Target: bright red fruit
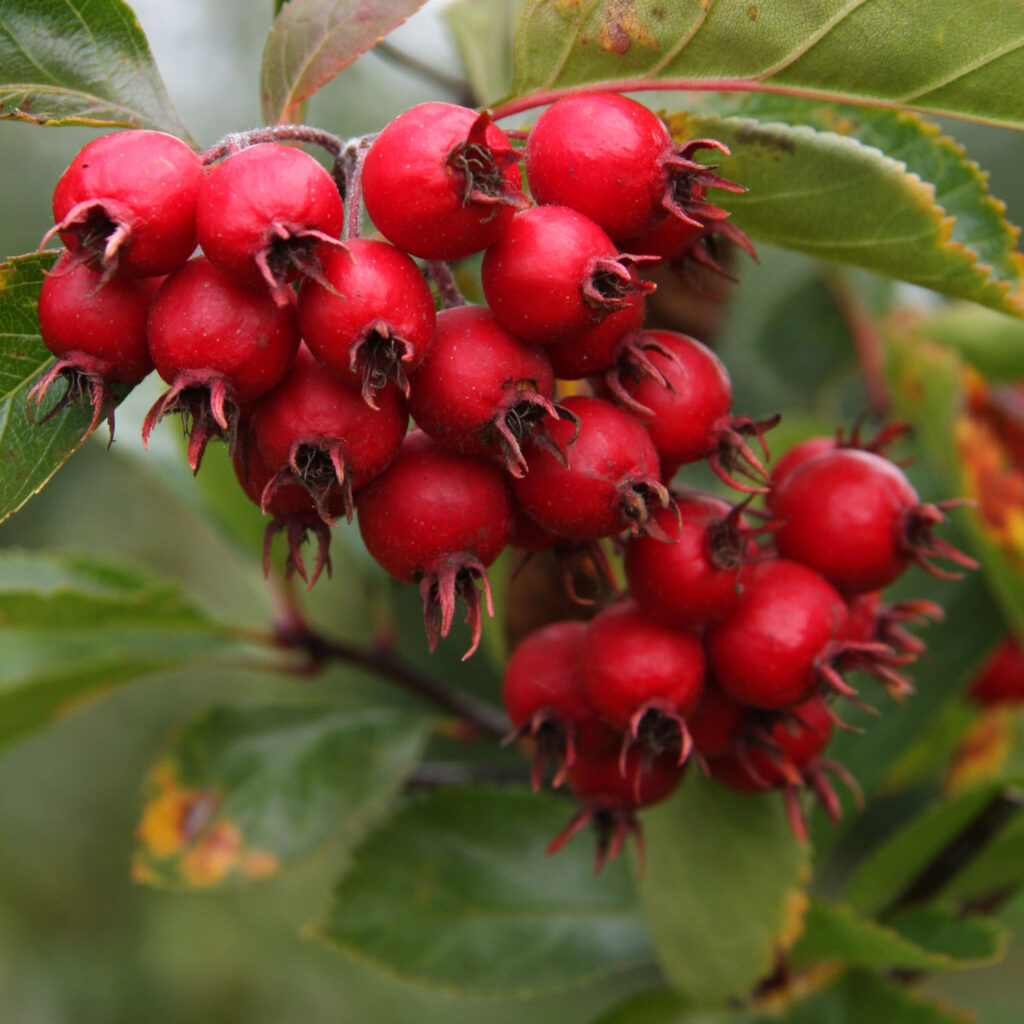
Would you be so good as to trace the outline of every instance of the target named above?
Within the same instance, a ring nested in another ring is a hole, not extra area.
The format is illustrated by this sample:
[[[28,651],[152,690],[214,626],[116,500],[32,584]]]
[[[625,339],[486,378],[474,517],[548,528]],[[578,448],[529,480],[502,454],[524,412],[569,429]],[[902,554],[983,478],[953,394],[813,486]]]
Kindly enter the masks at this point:
[[[482,250],[495,241],[506,228],[514,210],[530,204],[520,190],[519,154],[485,113],[446,103],[430,102],[415,106],[394,119],[378,134],[365,157],[362,172],[363,197],[370,219],[387,239],[411,255],[432,260],[455,260]]]
[[[55,229],[75,260],[83,260],[102,272],[105,281],[116,273],[128,277],[151,277],[169,273],[184,264],[196,246],[196,203],[204,172],[200,157],[182,141],[165,133],[146,130],[129,130],[101,137],[86,145],[76,156],[58,181],[53,197]]]
[[[502,236],[486,251],[481,268],[481,280],[487,303],[500,321],[516,335],[546,345],[569,340],[593,329],[611,314],[629,307],[631,295],[652,290],[654,285],[640,281],[634,269],[635,257],[620,254],[605,232],[591,220],[567,206],[543,206],[517,213]]]
[[[343,205],[338,189],[329,173],[311,155],[290,146],[263,142],[233,154],[209,172],[199,192],[197,211],[197,237],[205,255],[223,272],[249,287],[269,286],[279,304],[290,302],[285,283],[305,273],[316,278],[320,269],[314,246],[321,242],[341,246],[338,240],[343,224]]]
[[[435,306],[429,285],[412,259],[394,246],[374,239],[352,239],[341,252],[320,247],[321,275],[304,281],[299,292],[298,313],[303,339],[322,364],[335,376],[361,386],[364,399],[372,407],[377,392],[393,380],[407,395],[409,391],[407,376],[422,362],[435,330]]]
[[[189,465],[196,472],[208,441],[216,436],[228,440],[233,449],[241,409],[272,388],[286,374],[300,345],[294,305],[278,306],[267,292],[243,287],[213,266],[205,257],[196,257],[165,280],[152,301],[147,322],[148,344],[155,367],[170,388],[152,407],[144,420],[143,439],[145,444],[155,424],[168,413],[181,412],[186,420],[189,439]]]
[[[578,429],[571,421],[549,419],[547,429],[555,443],[568,452],[568,467],[548,451],[529,441],[524,449],[531,471],[511,484],[517,499],[527,514],[545,529],[569,540],[590,540],[613,535],[628,529],[634,533],[646,532],[660,533],[650,514],[653,506],[669,507],[671,500],[667,489],[660,483],[657,453],[642,424],[627,413],[608,402],[585,396],[567,398],[560,406],[579,419]]]
[[[507,545],[512,529],[512,503],[503,469],[491,462],[452,452],[429,438],[421,430],[410,431],[391,467],[356,494],[359,528],[368,551],[387,572],[403,582],[418,582],[423,601],[425,622],[431,650],[435,648],[439,637],[447,636],[452,625],[457,595],[462,597],[467,607],[467,621],[473,629],[473,639],[464,659],[474,652],[480,640],[480,601],[475,582],[482,582],[488,613],[494,615],[486,569]]]
[[[935,566],[931,560],[944,557],[971,569],[977,564],[933,534],[933,527],[946,519],[943,509],[950,505],[923,504],[902,471],[893,462],[872,452],[838,447],[810,458],[784,478],[775,491],[771,507],[779,523],[775,536],[779,554],[814,568],[846,594],[876,590],[896,580],[912,561],[936,575],[949,575]]]
[[[28,401],[34,403],[37,410],[57,376],[67,380],[67,389],[46,417],[52,416],[70,402],[81,402],[92,406],[93,417],[88,430],[93,430],[102,416],[106,416],[113,439],[115,397],[111,385],[140,382],[153,368],[146,341],[146,316],[158,280],[114,278],[104,283],[101,272],[93,270],[64,253],[42,283],[38,306],[40,333],[45,346],[57,357],[57,361],[29,392]]]

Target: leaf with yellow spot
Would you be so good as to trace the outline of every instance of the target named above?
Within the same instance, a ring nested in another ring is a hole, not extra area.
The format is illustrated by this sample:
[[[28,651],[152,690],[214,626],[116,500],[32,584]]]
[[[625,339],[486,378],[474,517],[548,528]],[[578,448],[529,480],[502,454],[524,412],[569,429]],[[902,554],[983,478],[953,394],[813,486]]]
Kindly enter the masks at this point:
[[[214,709],[184,727],[149,773],[144,790],[145,801],[136,834],[132,876],[148,884],[185,888],[207,888],[266,878],[331,839],[353,844],[382,812],[419,758],[432,724],[429,718],[393,708],[358,704],[315,704]]]

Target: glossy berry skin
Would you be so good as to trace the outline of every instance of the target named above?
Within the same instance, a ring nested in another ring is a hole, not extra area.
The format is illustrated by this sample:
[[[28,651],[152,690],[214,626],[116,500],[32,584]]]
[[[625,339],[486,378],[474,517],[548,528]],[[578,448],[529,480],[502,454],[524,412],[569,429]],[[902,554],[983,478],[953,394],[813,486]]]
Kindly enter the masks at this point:
[[[423,599],[428,636],[433,650],[439,636],[446,636],[453,621],[456,595],[461,595],[467,604],[474,637],[467,658],[479,643],[480,626],[479,601],[473,580],[479,577],[485,588],[485,597],[489,600],[485,571],[507,544],[512,532],[512,502],[503,470],[494,463],[450,451],[417,429],[408,433],[395,460],[384,473],[358,492],[356,499],[360,531],[369,553],[390,575],[404,582],[419,582]]]
[[[519,442],[532,431],[545,413],[557,414],[552,401],[554,381],[550,360],[542,347],[513,336],[485,307],[461,306],[440,312],[433,341],[414,378],[409,397],[409,410],[419,426],[428,434],[454,450],[467,454],[498,458],[517,476],[527,472]]]
[[[322,282],[309,278],[300,287],[298,305],[299,324],[306,344],[329,372],[361,389],[365,400],[372,405],[376,391],[392,379],[408,394],[407,374],[419,367],[433,338],[436,315],[431,289],[417,266],[408,255],[388,243],[370,239],[352,239],[343,252],[320,247]]]
[[[430,102],[411,107],[388,124],[377,136],[366,155],[362,173],[362,195],[371,220],[387,239],[409,254],[425,259],[454,260],[473,254],[493,243],[505,231],[515,208],[529,204],[520,191],[521,178],[517,154],[502,131],[475,110],[446,103]]]
[[[688,492],[675,495],[678,518],[669,510],[655,510],[654,519],[670,540],[668,545],[650,536],[630,538],[625,547],[624,567],[631,595],[653,620],[667,626],[683,629],[699,628],[728,618],[738,603],[744,579],[743,559],[754,553],[750,541],[743,538],[740,524],[730,522],[731,505],[710,495]]]
[[[339,501],[350,519],[352,512],[352,493],[382,473],[396,456],[406,432],[408,420],[404,399],[393,385],[377,393],[377,409],[371,409],[354,389],[329,374],[303,345],[286,377],[252,407],[249,436],[266,464],[279,474],[279,484],[294,479],[308,490],[325,521],[334,522],[328,505]],[[272,499],[272,489],[264,491],[265,501]]]
[[[978,703],[985,705],[1002,704],[1019,704],[1024,702],[1024,655],[1018,641],[1012,636],[1004,640],[990,657],[974,680],[969,691],[970,697]]]
[[[910,562],[910,551],[904,538],[906,517],[920,504],[917,494],[898,467],[883,457],[868,452],[851,449],[834,449],[812,457],[787,476],[775,490],[772,503],[774,515],[780,522],[775,534],[779,554],[809,566],[829,579],[844,594],[858,593],[882,588],[900,576]]]
[[[204,257],[196,257],[162,283],[150,307],[147,322],[148,347],[159,375],[172,387],[149,411],[144,428],[144,440],[161,417],[172,411],[182,411],[191,417],[189,464],[197,470],[206,443],[212,436],[233,437],[239,410],[270,390],[288,372],[298,350],[299,336],[293,305],[278,306],[267,292],[246,288],[218,270]]]
[[[591,540],[613,535],[628,529],[636,533],[644,529],[651,515],[648,506],[653,500],[665,506],[669,503],[668,492],[660,485],[658,455],[642,424],[610,403],[586,396],[574,396],[559,404],[579,420],[578,435],[572,440],[577,429],[571,421],[549,418],[546,427],[553,441],[568,453],[568,468],[548,452],[527,441],[524,451],[531,470],[524,477],[511,481],[515,495],[525,512],[545,530],[570,540]]]
[[[819,668],[844,625],[847,612],[841,596],[822,576],[802,565],[780,558],[748,567],[745,571],[744,588],[737,608],[727,620],[709,629],[705,639],[710,672],[725,692],[740,703],[769,710],[781,709],[804,701],[813,694],[820,680]]]
[[[651,621],[634,601],[608,606],[591,621],[581,652],[580,667],[583,693],[587,702],[601,718],[621,732],[634,731],[640,715],[649,708],[682,720],[688,717],[699,702],[705,679],[705,657],[700,638],[693,633],[666,628]]]
[[[628,296],[654,287],[642,284],[605,232],[591,220],[566,206],[543,206],[517,213],[502,236],[486,251],[481,268],[481,281],[486,299],[495,316],[516,335],[548,346],[574,338],[598,326],[607,316],[630,305]]]
[[[41,338],[49,351],[60,358],[84,357],[107,381],[135,384],[154,368],[146,342],[146,317],[158,281],[115,277],[103,284],[102,275],[63,254],[44,280],[39,294],[38,313]]]
[[[196,203],[204,172],[199,156],[182,141],[165,133],[146,130],[130,130],[101,137],[86,145],[75,157],[58,182],[53,195],[53,213],[62,241],[75,257],[85,259],[109,278],[114,273],[130,277],[151,277],[169,273],[186,262],[196,246]]]
[[[615,365],[623,346],[624,339],[641,328],[645,311],[645,296],[637,291],[626,297],[627,307],[611,313],[595,327],[575,338],[555,345],[546,346],[556,378],[566,380],[577,380],[606,371]]]
[[[706,758],[720,757],[737,751],[743,741],[750,710],[730,697],[709,677],[706,681],[699,704],[687,719],[687,725],[696,753]]]
[[[309,154],[289,146],[266,143],[250,146],[228,157],[209,172],[200,189],[197,208],[197,234],[204,253],[216,267],[241,283],[254,288],[269,287],[283,301],[284,283],[297,278],[305,266],[315,270],[313,247],[318,240],[340,237],[343,221],[343,205],[338,189],[328,172]]]
[[[569,780],[578,797],[583,801],[609,811],[629,812],[637,808],[650,806],[663,800],[673,793],[681,781],[687,765],[680,765],[672,755],[664,755],[648,761],[638,748],[628,751],[623,763],[615,750],[603,754],[579,756],[568,769]]]
[[[635,101],[611,92],[571,96],[558,101],[541,114],[530,131],[526,151],[525,167],[533,196],[539,204],[570,206],[597,222],[613,240],[619,241],[642,233],[663,210],[659,202],[668,185],[663,159],[674,147],[664,123],[654,113]]]

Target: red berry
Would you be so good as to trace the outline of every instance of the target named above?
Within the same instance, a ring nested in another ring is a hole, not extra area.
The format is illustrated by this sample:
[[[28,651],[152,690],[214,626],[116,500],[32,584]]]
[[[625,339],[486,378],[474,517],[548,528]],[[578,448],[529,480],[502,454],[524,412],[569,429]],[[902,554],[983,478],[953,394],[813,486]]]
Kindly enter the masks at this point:
[[[837,674],[831,666],[834,646],[847,615],[845,604],[836,590],[822,576],[797,563],[778,559],[751,566],[745,571],[743,592],[734,614],[708,631],[706,640],[709,669],[723,690],[732,698],[744,704],[765,709],[782,709],[808,699],[823,679],[835,687]]]
[[[698,705],[687,719],[687,727],[693,743],[695,753],[706,758],[720,757],[736,751],[742,742],[750,710],[726,694],[712,679],[708,678]]]
[[[692,746],[685,722],[699,702],[705,679],[704,648],[696,634],[660,626],[649,619],[634,601],[608,606],[591,621],[581,650],[580,665],[583,694],[588,704],[605,722],[626,735],[624,749],[639,744],[650,758],[669,750],[676,753],[680,763],[686,759]]]
[[[409,432],[396,459],[384,473],[361,490],[356,497],[360,532],[369,552],[386,571],[403,582],[419,582],[430,649],[435,649],[439,636],[447,636],[453,621],[456,597],[461,596],[467,605],[467,621],[474,631],[471,646],[464,657],[469,657],[478,646],[481,628],[480,603],[475,581],[481,580],[489,614],[494,614],[486,570],[507,544],[512,530],[512,504],[503,470],[491,462],[457,454],[432,441],[420,430]]]
[[[413,107],[394,119],[379,133],[367,153],[362,172],[363,197],[370,219],[387,239],[410,254],[426,259],[453,260],[478,252],[494,242],[506,228],[514,210],[529,204],[520,190],[521,178],[517,152],[485,113],[446,103],[430,102]]]
[[[571,339],[593,329],[612,313],[628,308],[631,294],[652,290],[654,286],[640,281],[632,267],[635,257],[620,255],[613,242],[592,220],[565,206],[545,206],[524,211],[514,216],[506,231],[485,253],[480,274],[486,300],[497,318],[516,335],[546,345]]]
[[[352,239],[343,252],[320,248],[321,276],[304,281],[299,292],[298,308],[299,324],[307,346],[333,375],[361,385],[364,399],[371,407],[379,390],[392,380],[408,395],[409,387],[406,375],[419,366],[432,340],[435,327],[435,306],[429,285],[412,259],[394,246],[373,239]]]
[[[757,557],[757,550],[737,511],[722,500],[694,491],[675,495],[678,517],[667,510],[656,510],[653,517],[672,543],[666,544],[651,537],[631,537],[626,544],[624,566],[631,595],[652,619],[664,625],[679,628],[698,628],[727,618],[738,603],[744,580],[743,563]]]
[[[530,132],[526,155],[526,170],[533,195],[538,203],[568,205],[594,219],[617,242],[644,233],[669,213],[700,231],[708,223],[723,220],[729,215],[706,202],[706,188],[711,185],[738,193],[745,190],[712,173],[713,169],[691,160],[697,149],[715,148],[729,154],[725,146],[712,140],[697,140],[676,148],[662,119],[637,102],[612,92],[570,96],[556,102],[540,116]]]
[[[158,280],[114,278],[104,283],[102,274],[74,261],[68,253],[61,256],[42,284],[38,307],[40,333],[45,346],[57,357],[57,361],[33,387],[28,396],[37,409],[57,376],[66,378],[67,388],[46,419],[71,402],[81,402],[92,405],[93,417],[88,430],[94,429],[101,416],[106,416],[113,438],[115,397],[111,385],[132,385],[142,380],[153,368],[146,341],[146,316]]]
[[[987,660],[971,685],[969,692],[970,697],[979,703],[985,705],[1000,704],[1018,704],[1024,701],[1024,656],[1019,643],[1014,637],[1010,636],[1001,643]]]
[[[575,380],[606,371],[615,365],[624,349],[631,350],[630,342],[641,326],[645,310],[645,299],[642,293],[636,292],[626,297],[628,305],[623,309],[612,313],[595,327],[576,338],[554,345],[547,346],[556,378],[566,380]]]
[[[589,540],[613,535],[628,529],[634,533],[658,530],[651,520],[651,503],[667,507],[672,499],[660,481],[657,454],[642,424],[610,403],[583,395],[567,399],[560,405],[580,420],[578,428],[570,421],[549,419],[546,427],[556,445],[568,452],[568,468],[549,452],[528,441],[525,451],[531,471],[512,483],[516,498],[528,515],[548,531],[571,540]]]
[[[196,257],[165,280],[154,298],[147,321],[148,344],[157,372],[171,387],[154,405],[145,418],[143,437],[145,443],[157,421],[171,412],[181,412],[189,423],[189,465],[197,471],[208,440],[219,436],[234,446],[240,409],[271,389],[285,375],[295,357],[300,342],[293,305],[277,306],[269,293],[246,288],[218,270],[204,257]]]
[[[559,457],[564,457],[546,435],[543,420],[546,414],[558,417],[557,407],[552,402],[554,382],[550,361],[543,348],[510,334],[484,307],[462,306],[443,311],[437,318],[437,330],[425,359],[415,375],[408,403],[414,419],[425,432],[454,450],[467,454],[499,458],[513,475],[523,476],[528,468],[519,444],[527,435]]]
[[[775,534],[779,554],[814,568],[846,594],[880,589],[898,578],[912,561],[938,575],[946,575],[932,564],[931,559],[944,556],[961,565],[974,568],[977,564],[932,534],[932,527],[946,519],[940,505],[924,505],[902,471],[891,461],[868,451],[838,448],[820,454],[804,462],[777,486],[771,507],[780,522]]]
[[[134,278],[164,275],[183,265],[196,247],[196,201],[204,173],[200,157],[182,141],[165,133],[146,130],[129,130],[101,137],[86,145],[75,157],[58,182],[53,197],[53,214],[61,239],[74,256],[101,270],[106,280],[116,273]]]
[[[642,333],[636,344],[642,346],[657,375],[632,366],[608,372],[607,387],[619,401],[642,418],[665,466],[667,479],[679,466],[707,459],[714,472],[729,485],[748,492],[765,489],[739,480],[733,475],[738,472],[752,478],[767,478],[767,473],[759,457],[746,442],[745,436],[755,436],[767,454],[762,434],[775,420],[758,423],[747,417],[732,417],[732,384],[723,362],[708,348],[691,337],[671,331],[651,330]]]
[[[216,267],[238,281],[251,287],[269,286],[279,303],[289,302],[285,283],[305,273],[316,278],[320,266],[313,248],[320,242],[337,245],[343,222],[343,204],[337,188],[329,173],[309,154],[289,146],[267,143],[250,146],[228,157],[209,173],[199,192],[197,211],[198,240],[205,254]]]
[[[275,475],[266,485],[261,501],[264,508],[268,507],[277,489],[294,481],[307,491],[322,519],[332,525],[338,505],[351,521],[353,506],[352,493],[383,472],[396,456],[407,429],[408,416],[403,398],[394,385],[377,393],[377,408],[370,408],[353,388],[331,376],[303,345],[286,377],[252,407],[248,439]]]

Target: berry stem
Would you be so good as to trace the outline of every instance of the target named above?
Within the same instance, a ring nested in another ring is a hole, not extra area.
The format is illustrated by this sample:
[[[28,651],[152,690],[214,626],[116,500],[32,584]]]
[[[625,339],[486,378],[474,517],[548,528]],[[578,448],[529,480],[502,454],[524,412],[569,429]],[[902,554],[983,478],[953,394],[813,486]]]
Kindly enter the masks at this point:
[[[342,169],[342,176],[344,183],[345,223],[343,237],[344,241],[360,237],[361,223],[362,189],[361,181],[363,164],[374,135],[350,140],[346,145],[343,153],[339,159]]]
[[[201,154],[202,164],[207,165],[249,146],[261,143],[294,141],[320,146],[337,160],[342,154],[345,144],[341,138],[323,130],[304,125],[288,124],[263,127],[242,132],[229,133],[208,150]]]
[[[437,288],[440,296],[443,309],[448,309],[468,304],[460,290],[451,269],[447,263],[437,260],[425,260],[425,268],[430,279]]]

